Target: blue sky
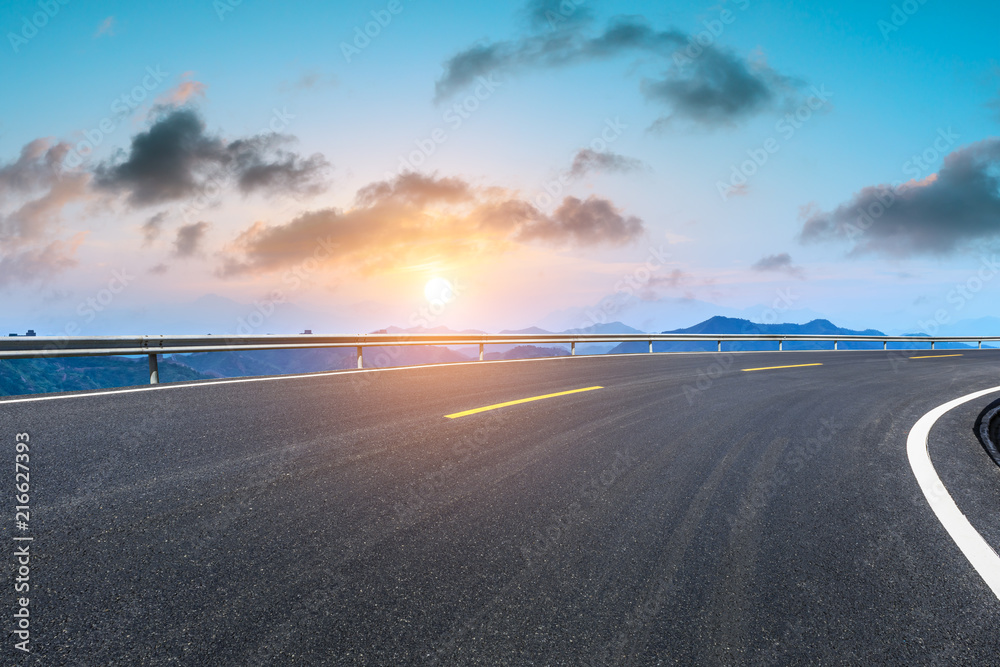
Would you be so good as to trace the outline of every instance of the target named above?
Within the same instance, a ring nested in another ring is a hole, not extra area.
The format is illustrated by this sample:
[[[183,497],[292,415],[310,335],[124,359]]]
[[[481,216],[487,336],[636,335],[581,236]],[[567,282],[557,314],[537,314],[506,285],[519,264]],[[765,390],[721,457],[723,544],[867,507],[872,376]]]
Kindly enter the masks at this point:
[[[6,2],[0,9],[0,72],[6,85],[0,108],[0,278],[8,329],[52,333],[223,333],[238,330],[257,311],[255,333],[313,330],[348,332],[417,325],[494,330],[540,325],[559,330],[614,319],[648,331],[688,325],[713,314],[795,322],[823,316],[845,326],[909,333],[992,315],[998,303],[992,268],[1000,222],[997,48],[995,3],[805,2],[533,2],[518,4],[399,2],[334,3],[302,2],[86,3]],[[859,213],[884,210],[859,227]]]

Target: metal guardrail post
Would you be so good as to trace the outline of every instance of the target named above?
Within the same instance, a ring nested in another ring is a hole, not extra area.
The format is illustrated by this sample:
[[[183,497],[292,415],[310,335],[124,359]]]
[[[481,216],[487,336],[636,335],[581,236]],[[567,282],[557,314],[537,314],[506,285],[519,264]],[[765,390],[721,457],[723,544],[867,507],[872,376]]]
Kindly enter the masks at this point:
[[[721,353],[722,344],[722,340],[718,340],[717,343],[717,352],[719,352]]]
[[[480,342],[479,347],[479,361],[484,361],[484,344]]]
[[[784,340],[783,339],[779,339],[779,351],[783,351],[783,344]]]
[[[931,350],[935,350],[935,341],[931,341]]]
[[[362,351],[362,346],[357,346],[357,368],[362,370],[363,366]]]
[[[839,350],[839,341],[835,340],[834,343],[834,351]]]
[[[651,353],[653,352],[653,342],[654,341],[650,340],[648,342],[648,352]]]
[[[158,355],[154,353],[148,355],[149,369],[149,382],[151,385],[159,383],[158,370]]]
[[[887,350],[887,342],[889,341],[883,341],[883,349],[884,351]]]
[[[574,356],[576,355],[576,342],[572,340],[571,345],[571,355]]]

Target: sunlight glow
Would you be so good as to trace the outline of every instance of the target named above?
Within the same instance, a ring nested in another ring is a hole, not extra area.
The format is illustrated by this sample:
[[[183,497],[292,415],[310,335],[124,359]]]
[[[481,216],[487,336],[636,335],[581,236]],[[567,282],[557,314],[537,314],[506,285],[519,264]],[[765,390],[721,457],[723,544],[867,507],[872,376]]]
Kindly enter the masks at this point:
[[[441,301],[439,302],[447,303],[454,299],[454,288],[451,282],[446,279],[439,277],[434,277],[428,281],[425,287],[424,292],[426,299],[430,302]]]

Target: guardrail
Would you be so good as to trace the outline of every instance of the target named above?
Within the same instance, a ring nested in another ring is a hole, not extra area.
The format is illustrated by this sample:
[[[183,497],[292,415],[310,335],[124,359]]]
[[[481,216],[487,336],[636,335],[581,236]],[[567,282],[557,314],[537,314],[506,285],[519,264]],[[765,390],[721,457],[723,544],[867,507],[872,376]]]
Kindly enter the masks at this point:
[[[1000,341],[1000,336],[916,337],[899,336],[779,334],[638,334],[396,334],[320,335],[315,334],[236,336],[138,336],[73,337],[21,336],[0,338],[0,359],[88,356],[149,356],[150,384],[158,383],[158,356],[164,354],[207,352],[344,347],[355,347],[357,351],[357,368],[363,368],[363,347],[418,345],[479,346],[479,360],[484,361],[484,345],[571,344],[571,354],[575,356],[577,343],[647,342],[651,354],[654,342],[716,342],[718,353],[723,351],[722,342],[778,342],[778,350],[784,350],[784,342],[832,342],[836,351],[841,342],[881,342],[885,351],[889,342],[929,343],[932,350],[938,342],[977,343],[980,350],[983,342]]]

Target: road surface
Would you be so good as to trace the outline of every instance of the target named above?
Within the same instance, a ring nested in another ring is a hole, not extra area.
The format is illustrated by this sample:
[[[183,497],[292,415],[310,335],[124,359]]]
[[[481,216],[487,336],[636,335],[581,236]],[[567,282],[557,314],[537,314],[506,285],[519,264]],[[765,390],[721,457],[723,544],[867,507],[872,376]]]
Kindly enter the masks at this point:
[[[906,436],[923,414],[959,396],[1000,385],[1000,350],[625,355],[457,365],[245,381],[219,381],[2,402],[0,421],[6,464],[0,487],[6,502],[7,627],[15,629],[15,536],[30,535],[30,656],[15,649],[16,635],[3,648],[4,664],[89,665],[439,664],[443,665],[866,664],[995,664],[1000,654],[1000,602],[932,513],[907,461]],[[931,429],[928,450],[941,479],[971,523],[995,549],[1000,545],[1000,472],[973,434],[974,422],[1000,391],[947,412]],[[15,439],[19,432],[30,436],[30,526],[22,531],[13,524]],[[462,412],[549,394],[562,394],[449,418]]]

